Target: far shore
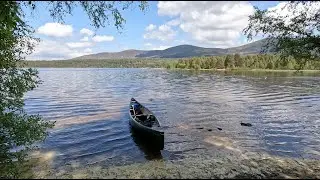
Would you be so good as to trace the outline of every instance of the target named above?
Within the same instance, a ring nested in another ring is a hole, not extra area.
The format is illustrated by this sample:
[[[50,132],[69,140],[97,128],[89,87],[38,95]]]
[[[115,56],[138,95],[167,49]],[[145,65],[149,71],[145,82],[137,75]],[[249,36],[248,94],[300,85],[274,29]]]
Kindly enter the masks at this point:
[[[320,70],[302,70],[276,69],[249,69],[245,68],[229,69],[197,69],[199,70],[194,69],[170,68],[170,69],[162,67],[153,68],[151,67],[24,67],[27,68],[59,68],[57,69],[64,68],[75,68],[80,69],[93,68],[106,69],[110,68],[111,69],[118,69],[122,68],[129,69],[160,69],[165,70],[163,69],[174,70],[181,70],[200,71],[226,71],[235,72],[239,71],[239,72],[243,71],[247,71],[266,72],[309,72],[311,73],[320,72]]]
[[[201,71],[253,71],[270,72],[320,72],[320,70],[296,70],[280,69],[198,69]],[[194,69],[181,69],[184,70],[196,70]],[[160,69],[164,69],[166,68],[162,68]]]

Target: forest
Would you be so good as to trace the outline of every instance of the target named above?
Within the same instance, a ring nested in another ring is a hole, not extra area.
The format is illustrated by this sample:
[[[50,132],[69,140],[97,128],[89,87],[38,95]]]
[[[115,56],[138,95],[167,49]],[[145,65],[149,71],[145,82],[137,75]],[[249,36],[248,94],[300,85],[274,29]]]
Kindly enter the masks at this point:
[[[141,58],[137,59],[115,59],[93,60],[63,60],[41,61],[24,61],[26,67],[36,67],[34,68],[43,67],[68,68],[74,67],[75,68],[89,68],[87,67],[96,68],[148,68],[188,69],[194,69],[198,70],[203,69],[264,69],[287,70],[296,70],[300,69],[305,70],[320,70],[320,61],[308,61],[304,64],[300,62],[292,57],[290,57],[283,59],[278,55],[274,54],[241,55],[239,54],[228,54],[230,55],[218,56],[207,56],[186,58],[174,59],[145,59]]]

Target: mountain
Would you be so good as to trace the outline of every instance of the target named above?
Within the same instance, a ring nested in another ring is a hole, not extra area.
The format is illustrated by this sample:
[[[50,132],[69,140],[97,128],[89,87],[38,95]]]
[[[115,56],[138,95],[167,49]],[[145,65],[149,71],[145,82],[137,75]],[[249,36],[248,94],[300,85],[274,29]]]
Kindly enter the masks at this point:
[[[257,54],[261,52],[263,45],[267,43],[267,41],[266,39],[262,39],[248,44],[236,47],[230,48],[227,49],[227,53],[234,54],[234,53],[245,54]]]
[[[147,51],[136,56],[136,57],[155,58],[177,58],[190,57],[197,56],[216,55],[222,55],[226,53],[226,51],[225,49],[217,48],[206,48],[189,45],[180,45],[178,46],[173,47],[163,50],[159,50]]]
[[[72,59],[80,59],[78,60],[87,59],[121,59],[121,58],[125,59],[129,58],[133,58],[140,54],[145,52],[146,51],[136,50],[124,50],[126,51],[116,52],[106,52],[94,54],[86,55],[74,58]]]
[[[207,48],[199,47],[191,45],[181,45],[165,49],[166,50],[127,50],[119,52],[113,52],[111,53],[107,52],[87,55],[74,58],[73,59],[119,59],[142,58],[179,58],[199,56],[211,56],[231,54],[237,53],[242,54],[259,54],[261,51],[263,46],[267,39],[263,39],[248,44],[236,47],[228,48],[222,49],[224,48]]]

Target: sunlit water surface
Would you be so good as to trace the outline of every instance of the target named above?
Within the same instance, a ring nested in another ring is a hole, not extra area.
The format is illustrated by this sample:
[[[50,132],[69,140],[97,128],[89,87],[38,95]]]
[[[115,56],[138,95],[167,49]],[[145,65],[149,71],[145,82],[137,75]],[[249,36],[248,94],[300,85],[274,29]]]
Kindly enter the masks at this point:
[[[43,82],[40,86],[26,95],[25,108],[30,114],[40,114],[47,120],[56,120],[56,126],[50,133],[48,138],[40,146],[42,152],[54,152],[54,164],[58,166],[69,163],[112,165],[146,161],[152,159],[173,159],[191,156],[202,156],[224,151],[224,149],[243,152],[264,152],[274,155],[303,158],[320,159],[320,75],[305,76],[283,73],[237,73],[180,71],[153,69],[44,69],[39,69],[40,77]],[[137,140],[130,132],[128,109],[130,97],[134,97],[153,112],[160,121],[165,132],[165,148],[160,152],[150,152],[147,147]],[[252,123],[252,127],[241,126],[240,122]]]

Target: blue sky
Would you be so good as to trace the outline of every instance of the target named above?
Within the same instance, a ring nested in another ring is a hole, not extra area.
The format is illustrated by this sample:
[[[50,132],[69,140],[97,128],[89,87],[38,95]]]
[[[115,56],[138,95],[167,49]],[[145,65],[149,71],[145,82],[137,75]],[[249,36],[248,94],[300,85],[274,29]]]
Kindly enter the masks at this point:
[[[96,29],[90,25],[90,21],[81,8],[75,8],[72,15],[67,15],[63,24],[60,24],[53,20],[46,8],[45,3],[41,2],[31,16],[28,9],[25,9],[27,22],[35,29],[35,36],[41,39],[40,44],[35,48],[35,52],[31,55],[26,59],[52,60],[57,59],[68,59],[87,54],[103,52],[116,52],[128,49],[139,49],[143,50],[162,49],[182,44],[190,44],[205,47],[218,47],[223,48],[237,46],[247,43],[245,37],[241,34],[241,30],[246,26],[248,17],[253,11],[253,6],[258,6],[261,10],[279,5],[279,1],[261,1],[221,2],[223,1],[197,2],[188,1],[182,2],[164,2],[150,1],[148,10],[144,13],[140,11],[137,5],[127,10],[123,11],[123,17],[127,20],[121,33],[119,33],[112,22],[104,28]],[[95,35],[90,32],[91,30]]]

